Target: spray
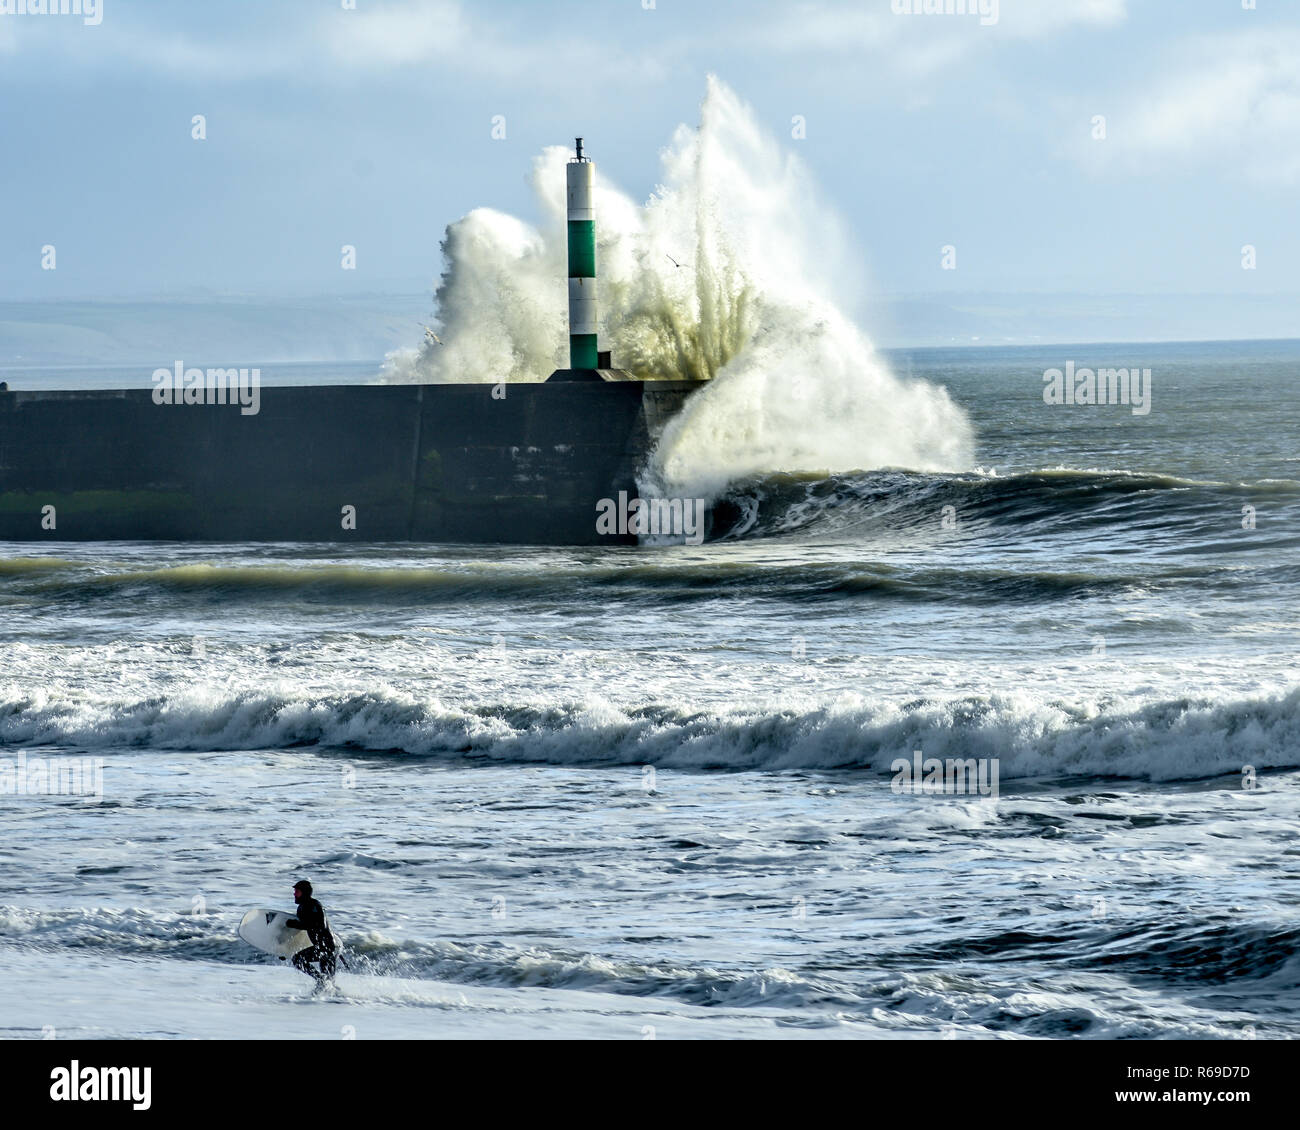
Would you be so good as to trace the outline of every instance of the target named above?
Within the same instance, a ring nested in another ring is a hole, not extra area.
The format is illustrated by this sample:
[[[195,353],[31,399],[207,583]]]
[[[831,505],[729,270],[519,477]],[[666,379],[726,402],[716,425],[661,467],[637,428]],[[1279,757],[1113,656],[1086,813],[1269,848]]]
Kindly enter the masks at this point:
[[[600,215],[591,273],[600,262],[600,334],[619,364],[641,379],[708,381],[665,430],[641,487],[654,495],[711,498],[736,479],[779,471],[836,473],[890,466],[921,470],[959,470],[970,466],[974,437],[966,416],[941,387],[897,379],[838,303],[855,288],[854,268],[836,256],[851,245],[833,211],[821,201],[804,165],[760,128],[752,111],[722,81],[710,76],[698,128],[679,127],[663,156],[662,183],[640,206],[584,163],[591,178],[591,209]],[[490,209],[477,209],[448,227],[442,247],[446,266],[435,294],[440,345],[390,356],[384,376],[391,381],[539,381],[572,362],[574,342],[565,343],[565,280],[570,274],[570,151],[559,146],[546,149],[534,163],[533,184],[544,220],[537,228]]]

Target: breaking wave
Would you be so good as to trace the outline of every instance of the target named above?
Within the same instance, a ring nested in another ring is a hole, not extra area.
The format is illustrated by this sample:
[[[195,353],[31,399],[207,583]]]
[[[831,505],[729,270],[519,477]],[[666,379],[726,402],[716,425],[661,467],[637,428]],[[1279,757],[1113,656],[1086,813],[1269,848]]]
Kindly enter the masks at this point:
[[[897,379],[841,305],[858,287],[853,270],[841,257],[850,243],[836,214],[819,197],[802,162],[762,130],[754,114],[724,83],[710,76],[697,130],[681,125],[663,156],[663,182],[642,206],[596,173],[595,196],[601,337],[619,366],[644,379],[711,381],[669,426],[646,473],[646,492],[710,498],[735,478],[766,472],[840,472],[889,466],[938,471],[969,466],[974,436],[966,416],[941,387]],[[484,207],[449,225],[442,245],[445,267],[435,296],[437,341],[388,357],[384,378],[391,381],[482,382],[542,380],[567,363],[565,165],[570,152],[559,146],[546,149],[534,163],[533,184],[543,219],[539,227]]]
[[[927,757],[998,758],[1002,779],[1092,777],[1162,780],[1200,779],[1240,773],[1244,764],[1263,769],[1300,768],[1300,687],[1280,696],[1221,700],[1190,696],[1121,707],[1040,699],[1027,692],[892,702],[856,697],[812,709],[693,711],[661,702],[626,708],[594,696],[570,703],[453,705],[385,689],[337,695],[314,692],[187,692],[135,700],[42,691],[20,695],[0,688],[0,745],[72,747],[82,749],[252,750],[298,747],[395,753],[471,762],[576,766],[645,765],[694,770],[856,770],[887,774],[893,761],[921,748]]]

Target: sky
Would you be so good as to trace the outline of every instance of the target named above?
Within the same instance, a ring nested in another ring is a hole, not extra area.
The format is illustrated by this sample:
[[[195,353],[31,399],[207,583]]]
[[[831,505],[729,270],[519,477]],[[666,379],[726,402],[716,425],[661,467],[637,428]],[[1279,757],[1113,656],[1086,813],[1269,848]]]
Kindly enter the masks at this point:
[[[0,0],[0,202],[0,301],[230,293],[273,296],[432,292],[445,225],[480,205],[535,219],[529,178],[535,154],[582,133],[602,172],[638,200],[650,196],[660,176],[659,154],[679,123],[696,123],[708,73],[724,80],[808,168],[828,207],[838,211],[870,295],[1029,294],[1273,296],[1300,292],[1300,1],[1240,0],[1003,0],[984,14],[908,14],[908,0],[233,0],[216,3],[103,0],[97,17],[8,13],[20,0]],[[340,269],[342,245],[357,247],[357,270]],[[56,270],[41,269],[44,246],[56,247]],[[192,138],[194,115],[205,116],[206,140]],[[1255,247],[1255,269],[1243,270],[1244,246]],[[943,247],[955,247],[955,269],[943,269]]]

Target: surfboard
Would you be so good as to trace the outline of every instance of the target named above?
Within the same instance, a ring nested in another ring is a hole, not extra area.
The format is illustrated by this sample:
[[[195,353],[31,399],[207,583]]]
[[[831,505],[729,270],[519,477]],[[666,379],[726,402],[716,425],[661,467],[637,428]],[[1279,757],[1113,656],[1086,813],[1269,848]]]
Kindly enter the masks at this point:
[[[266,953],[285,958],[311,946],[310,938],[305,931],[288,927],[286,923],[294,916],[289,913],[265,909],[255,909],[247,912],[241,920],[237,932],[241,939]]]

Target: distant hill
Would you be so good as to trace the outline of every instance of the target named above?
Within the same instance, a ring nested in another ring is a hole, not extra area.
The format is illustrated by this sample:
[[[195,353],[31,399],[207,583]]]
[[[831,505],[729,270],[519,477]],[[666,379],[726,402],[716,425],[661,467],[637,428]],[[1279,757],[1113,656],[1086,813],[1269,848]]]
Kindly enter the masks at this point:
[[[222,298],[188,300],[0,302],[0,365],[48,366],[159,363],[188,358],[271,361],[328,361],[375,360],[399,346],[417,346],[424,336],[417,323],[427,319],[431,301],[428,295],[377,295],[364,297],[288,299]]]
[[[419,324],[430,319],[430,294],[374,294],[355,297],[259,298],[246,296],[90,301],[0,302],[0,366],[156,365],[189,358],[216,362],[377,361],[394,348],[419,346],[423,336]],[[1001,294],[886,295],[867,303],[859,318],[882,349],[933,346],[1300,338],[1300,296]]]
[[[997,345],[1105,342],[1144,342],[1300,338],[1300,295],[1141,295],[1023,294],[945,294],[890,296],[870,301],[861,320],[881,348],[982,344]]]

